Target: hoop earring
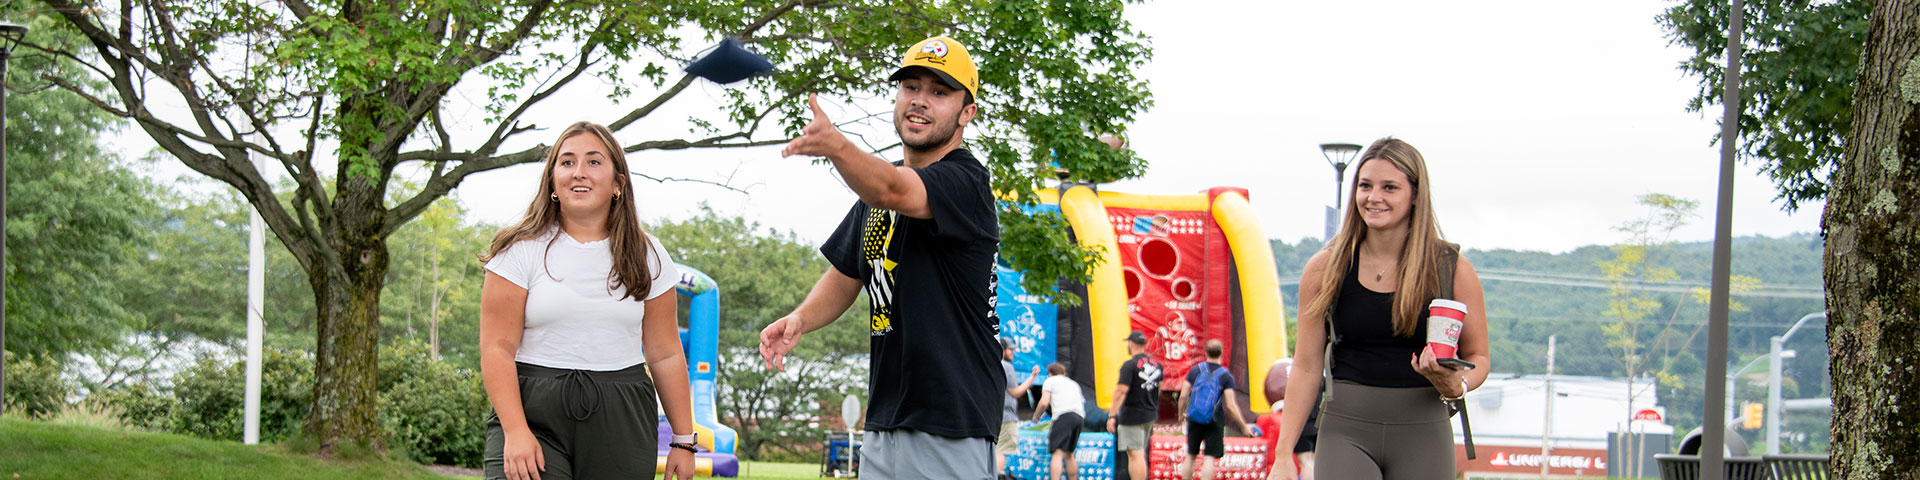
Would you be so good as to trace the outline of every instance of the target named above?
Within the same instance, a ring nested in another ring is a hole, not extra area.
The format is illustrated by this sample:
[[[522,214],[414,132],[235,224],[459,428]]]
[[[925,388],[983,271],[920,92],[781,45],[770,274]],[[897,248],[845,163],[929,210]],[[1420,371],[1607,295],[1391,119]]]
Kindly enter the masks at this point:
[[[620,193],[616,192],[613,196],[613,199],[617,199],[616,200],[620,197]]]
[[[550,201],[555,202],[559,201],[558,200],[557,193],[550,193]]]

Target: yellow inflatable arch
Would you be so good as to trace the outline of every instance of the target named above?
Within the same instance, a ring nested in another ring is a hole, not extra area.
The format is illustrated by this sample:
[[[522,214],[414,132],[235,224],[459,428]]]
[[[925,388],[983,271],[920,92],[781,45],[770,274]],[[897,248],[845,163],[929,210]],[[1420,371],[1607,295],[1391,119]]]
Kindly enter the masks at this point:
[[[1057,199],[1058,206],[1081,244],[1102,247],[1105,256],[1095,269],[1087,289],[1086,300],[1090,323],[1097,402],[1102,408],[1109,408],[1114,400],[1111,386],[1117,384],[1119,365],[1129,357],[1123,342],[1132,329],[1127,285],[1111,208],[1205,213],[1223,233],[1238,280],[1238,290],[1232,296],[1243,315],[1232,329],[1245,332],[1245,349],[1231,354],[1244,357],[1229,363],[1243,363],[1247,378],[1238,379],[1254,412],[1264,413],[1270,410],[1262,385],[1271,363],[1287,356],[1288,341],[1276,267],[1269,241],[1259,226],[1244,189],[1222,187],[1195,194],[1173,195],[1145,195],[1096,190],[1084,185],[1074,185],[1061,192],[1051,189],[1040,191],[1040,199]]]

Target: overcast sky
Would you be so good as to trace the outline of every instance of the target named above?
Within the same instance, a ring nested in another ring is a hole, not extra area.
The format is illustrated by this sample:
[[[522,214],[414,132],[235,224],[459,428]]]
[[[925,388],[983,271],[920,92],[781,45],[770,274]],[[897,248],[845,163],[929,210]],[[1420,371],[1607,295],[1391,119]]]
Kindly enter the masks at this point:
[[[1151,38],[1155,60],[1139,73],[1148,81],[1156,103],[1128,129],[1133,147],[1151,164],[1144,177],[1105,187],[1135,193],[1190,193],[1221,185],[1248,188],[1266,236],[1289,241],[1323,236],[1324,210],[1334,197],[1333,174],[1317,145],[1330,142],[1366,144],[1385,135],[1400,137],[1418,148],[1428,161],[1438,217],[1447,238],[1469,248],[1559,251],[1625,239],[1611,227],[1646,213],[1634,197],[1656,191],[1702,202],[1697,218],[1673,236],[1678,241],[1711,241],[1719,156],[1711,141],[1721,109],[1692,114],[1683,108],[1698,86],[1674,67],[1688,52],[1669,45],[1654,19],[1670,2],[1655,0],[1588,2],[1492,1],[1460,2],[1400,1],[1294,2],[1183,0],[1130,6],[1126,17]],[[631,158],[633,170],[650,175],[721,181],[747,190],[747,195],[695,182],[639,183],[641,214],[649,221],[686,218],[704,201],[724,215],[739,215],[816,243],[828,235],[854,197],[831,170],[802,158],[780,159],[777,148],[641,153]],[[1736,177],[1734,234],[1776,236],[1817,230],[1822,203],[1808,203],[1791,215],[1782,212],[1773,187],[1755,165],[1741,164]],[[476,220],[502,224],[517,220],[534,192],[537,163],[473,175],[455,193]],[[624,104],[612,105],[595,90],[579,89],[548,99],[528,117],[548,130],[520,136],[505,152],[543,142],[572,120],[609,122],[650,98],[643,92]],[[686,136],[688,115],[711,116],[727,87],[701,82],[661,110],[618,134],[623,143]],[[479,143],[485,90],[465,87],[449,97],[449,117],[467,119],[466,147]],[[825,109],[840,120],[860,113],[860,109],[830,101]],[[151,147],[151,140],[130,138],[129,156]],[[993,58],[980,58],[982,69],[993,69]]]

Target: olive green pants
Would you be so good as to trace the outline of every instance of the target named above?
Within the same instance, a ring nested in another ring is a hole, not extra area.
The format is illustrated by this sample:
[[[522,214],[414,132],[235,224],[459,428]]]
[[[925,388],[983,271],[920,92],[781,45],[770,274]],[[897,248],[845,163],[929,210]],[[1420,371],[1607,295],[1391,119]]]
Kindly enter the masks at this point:
[[[540,445],[546,467],[539,475],[543,480],[652,478],[656,469],[658,432],[657,398],[653,383],[644,364],[615,371],[592,371],[557,369],[517,362],[521,400],[529,428]],[[484,455],[485,479],[504,479],[504,433],[496,414],[489,417]]]
[[[1323,403],[1316,449],[1316,478],[1349,480],[1408,480],[1451,479],[1455,477],[1455,451],[1448,411],[1434,388],[1391,388],[1375,387],[1342,381],[1334,381],[1328,399]]]

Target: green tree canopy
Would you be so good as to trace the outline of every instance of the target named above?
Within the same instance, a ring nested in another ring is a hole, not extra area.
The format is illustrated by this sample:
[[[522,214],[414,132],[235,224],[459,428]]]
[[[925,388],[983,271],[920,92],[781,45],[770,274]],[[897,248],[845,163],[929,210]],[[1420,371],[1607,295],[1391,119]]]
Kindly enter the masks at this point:
[[[526,121],[527,111],[586,76],[612,86],[614,100],[636,100],[638,105],[582,115],[621,133],[687,89],[695,81],[676,67],[719,38],[738,37],[777,64],[778,72],[726,91],[720,118],[689,118],[691,136],[664,129],[635,133],[627,151],[782,144],[806,120],[800,100],[813,91],[834,96],[883,95],[903,49],[924,37],[943,33],[962,40],[981,61],[982,112],[974,142],[989,163],[996,188],[1015,197],[1001,213],[1008,260],[1039,278],[1085,278],[1090,255],[1065,241],[1060,220],[1032,220],[1019,211],[1057,162],[1082,180],[1105,182],[1138,175],[1144,163],[1127,151],[1099,147],[1092,134],[1117,131],[1150,103],[1145,84],[1132,73],[1147,60],[1151,47],[1120,15],[1125,3],[1117,0],[908,2],[795,0],[748,3],[716,0],[665,2],[420,0],[415,2],[183,0],[98,4],[73,0],[46,0],[45,6],[88,39],[86,48],[47,47],[63,56],[95,55],[85,74],[42,77],[133,123],[193,171],[228,184],[255,206],[309,280],[316,308],[315,411],[307,428],[326,454],[359,442],[381,450],[372,387],[382,292],[391,260],[386,239],[474,173],[539,160],[547,148],[520,137],[541,127]],[[456,98],[484,98],[488,118],[480,140],[455,140],[448,130],[449,104]],[[394,174],[405,165],[430,171],[417,194],[391,202]],[[283,198],[269,176],[292,178],[293,194]],[[98,95],[82,86],[104,80],[112,89]]]
[[[1749,161],[1757,161],[1774,181],[1788,210],[1797,209],[1802,202],[1818,201],[1827,197],[1831,172],[1841,156],[1852,117],[1852,103],[1871,3],[1867,0],[1824,1],[1788,0],[1745,2],[1741,82],[1740,151]],[[1680,64],[1680,70],[1699,79],[1699,91],[1687,104],[1688,110],[1697,112],[1723,102],[1729,2],[1722,0],[1683,0],[1658,18],[1671,42],[1694,52]]]
[[[77,75],[83,68],[79,61],[24,48],[16,50],[7,73],[6,172],[6,350],[22,354],[64,357],[64,353],[97,350],[117,344],[132,328],[132,319],[122,304],[125,291],[115,287],[115,267],[139,260],[160,212],[151,199],[157,188],[131,171],[118,155],[100,146],[101,136],[116,127],[113,116],[94,108],[72,91],[49,88],[42,76]],[[24,13],[19,5],[9,4],[0,11],[7,19],[22,19],[32,28],[26,42],[58,48],[82,41],[53,16]],[[72,86],[86,92],[97,92],[102,82],[91,80]]]

